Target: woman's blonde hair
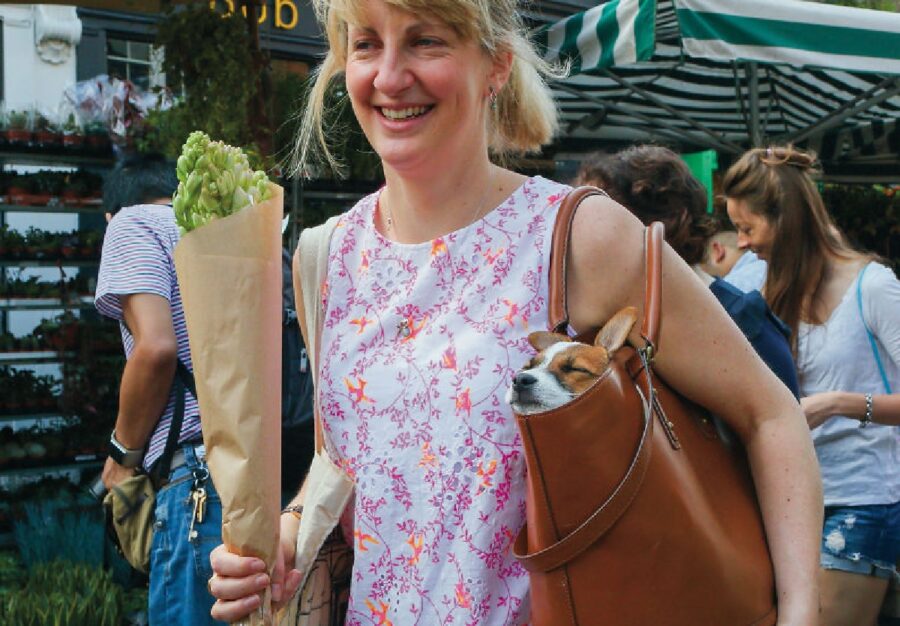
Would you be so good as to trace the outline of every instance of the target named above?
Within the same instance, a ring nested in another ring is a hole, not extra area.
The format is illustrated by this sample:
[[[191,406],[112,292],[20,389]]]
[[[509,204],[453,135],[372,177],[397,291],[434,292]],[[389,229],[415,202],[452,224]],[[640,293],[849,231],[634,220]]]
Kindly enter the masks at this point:
[[[545,78],[563,78],[565,70],[549,64],[539,57],[528,38],[518,10],[518,0],[385,0],[386,4],[411,13],[431,15],[450,26],[464,40],[477,42],[489,56],[511,51],[513,59],[511,73],[506,85],[497,93],[496,105],[491,108],[488,143],[490,151],[498,158],[536,151],[551,140],[558,127],[557,107]],[[312,0],[315,13],[326,34],[329,46],[328,54],[315,72],[315,80],[311,88],[291,157],[290,169],[295,173],[300,172],[316,157],[321,156],[335,171],[341,171],[342,165],[329,150],[325,120],[327,95],[332,81],[342,73],[347,59],[348,23],[358,21],[364,10],[364,0]]]
[[[804,321],[816,324],[825,322],[817,316],[821,288],[825,283],[829,258],[849,259],[862,256],[848,244],[827,211],[814,179],[818,172],[815,154],[788,145],[751,149],[728,169],[723,179],[722,190],[727,198],[744,201],[750,211],[765,218],[775,231],[764,290],[769,307],[792,329],[792,344],[795,351],[799,322]]]

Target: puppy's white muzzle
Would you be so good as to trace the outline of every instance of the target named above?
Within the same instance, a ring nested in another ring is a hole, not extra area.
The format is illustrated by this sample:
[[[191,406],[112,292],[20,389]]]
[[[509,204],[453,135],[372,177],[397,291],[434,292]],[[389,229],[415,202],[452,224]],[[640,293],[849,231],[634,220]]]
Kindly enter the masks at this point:
[[[573,399],[573,394],[563,387],[558,379],[545,368],[540,366],[539,367],[519,372],[514,378],[506,396],[506,400],[515,412],[521,415],[529,415],[548,411],[559,407]]]

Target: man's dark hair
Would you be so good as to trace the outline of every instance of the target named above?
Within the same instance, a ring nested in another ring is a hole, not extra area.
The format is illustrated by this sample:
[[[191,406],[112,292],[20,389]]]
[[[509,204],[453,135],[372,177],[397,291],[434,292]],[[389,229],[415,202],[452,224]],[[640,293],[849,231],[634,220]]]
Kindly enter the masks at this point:
[[[106,212],[114,214],[125,207],[141,204],[164,197],[171,197],[177,188],[178,183],[175,171],[175,163],[158,153],[131,155],[119,162],[109,174],[104,184],[103,204]]]

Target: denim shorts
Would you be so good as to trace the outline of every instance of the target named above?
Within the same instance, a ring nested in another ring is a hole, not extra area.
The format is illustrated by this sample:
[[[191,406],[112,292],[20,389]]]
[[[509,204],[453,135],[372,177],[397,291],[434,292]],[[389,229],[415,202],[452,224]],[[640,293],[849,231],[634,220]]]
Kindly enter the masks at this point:
[[[820,562],[822,568],[849,572],[889,579],[898,577],[896,564],[900,554],[900,502],[887,505],[843,506],[826,506],[825,510]]]

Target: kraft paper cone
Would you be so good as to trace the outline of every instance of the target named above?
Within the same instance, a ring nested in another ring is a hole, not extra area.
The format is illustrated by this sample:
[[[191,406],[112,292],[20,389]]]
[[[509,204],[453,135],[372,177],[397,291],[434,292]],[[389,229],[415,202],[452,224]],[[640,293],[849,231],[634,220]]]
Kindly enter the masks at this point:
[[[187,326],[208,466],[222,503],[222,541],[232,553],[262,558],[272,574],[278,547],[280,507],[282,288],[281,222],[283,215],[283,189],[273,184],[271,199],[207,224],[184,235],[173,253]],[[263,593],[261,609],[242,624],[271,624],[270,591]]]

